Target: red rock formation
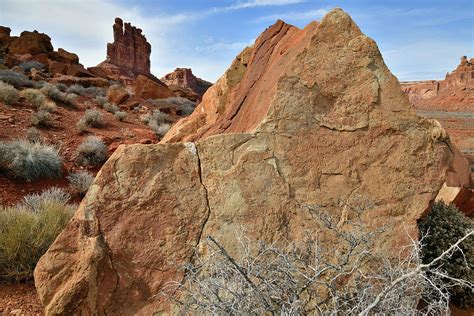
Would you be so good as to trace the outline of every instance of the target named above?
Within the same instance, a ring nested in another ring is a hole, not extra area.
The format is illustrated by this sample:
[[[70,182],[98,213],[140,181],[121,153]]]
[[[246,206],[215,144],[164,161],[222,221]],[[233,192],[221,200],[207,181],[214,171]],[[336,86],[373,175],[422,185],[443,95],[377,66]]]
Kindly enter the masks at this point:
[[[147,41],[141,29],[137,28],[129,23],[123,23],[122,19],[117,17],[113,26],[114,42],[107,44],[107,62],[123,67],[138,73],[150,74],[150,62],[151,46]]]
[[[435,81],[437,80],[406,82],[402,82],[402,89],[408,96],[411,103],[417,108],[431,110],[455,110],[474,111],[474,58],[468,60],[466,56],[463,56],[459,65],[453,72],[446,74],[445,80]]]
[[[320,237],[325,232],[312,221],[304,205],[315,205],[329,215],[341,219],[341,225],[358,215],[350,205],[356,205],[358,197],[367,197],[373,206],[365,210],[361,216],[369,229],[385,228],[383,235],[376,240],[378,250],[394,254],[409,239],[407,235],[417,236],[417,221],[427,209],[446,180],[446,172],[454,166],[450,140],[437,122],[418,117],[401,91],[399,83],[385,65],[375,42],[364,35],[348,15],[338,8],[328,13],[320,23],[313,23],[302,30],[279,21],[264,32],[252,47],[243,51],[222,78],[206,92],[202,102],[189,118],[169,131],[175,141],[192,139],[197,141],[146,145],[120,146],[101,169],[73,218],[35,268],[35,283],[47,315],[77,314],[126,315],[179,314],[177,310],[167,309],[160,294],[169,281],[182,281],[182,267],[192,260],[197,252],[206,251],[205,236],[214,236],[238,259],[240,255],[234,233],[241,230],[251,239],[268,243],[283,239],[297,243],[308,231]]]
[[[188,89],[202,97],[202,96],[212,84],[212,83],[206,81],[195,76],[190,68],[176,68],[173,72],[169,73],[160,80],[169,86],[177,86],[184,89]]]

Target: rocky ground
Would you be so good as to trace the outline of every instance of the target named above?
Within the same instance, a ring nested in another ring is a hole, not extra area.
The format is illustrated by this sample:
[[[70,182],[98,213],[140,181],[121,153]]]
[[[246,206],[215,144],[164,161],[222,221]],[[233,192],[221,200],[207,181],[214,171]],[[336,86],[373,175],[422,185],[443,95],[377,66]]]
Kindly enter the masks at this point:
[[[4,316],[11,315],[43,315],[43,309],[33,284],[0,284],[0,315]]]

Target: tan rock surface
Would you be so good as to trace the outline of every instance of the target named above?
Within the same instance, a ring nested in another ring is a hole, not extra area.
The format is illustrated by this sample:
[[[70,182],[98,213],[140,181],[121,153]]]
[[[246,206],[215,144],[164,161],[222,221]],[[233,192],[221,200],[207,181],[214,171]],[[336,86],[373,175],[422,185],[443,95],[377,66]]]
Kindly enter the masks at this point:
[[[167,86],[157,79],[154,80],[147,76],[142,75],[138,75],[134,83],[133,90],[134,95],[136,98],[147,99],[158,99],[165,98],[173,96],[173,94],[167,87]]]
[[[162,304],[159,292],[167,280],[182,280],[175,266],[190,260],[193,246],[209,234],[220,240],[235,256],[235,230],[246,229],[249,238],[270,242],[282,237],[297,241],[305,231],[319,231],[304,205],[318,205],[324,211],[344,219],[343,209],[350,220],[352,215],[351,206],[362,196],[373,201],[374,207],[362,216],[369,228],[386,227],[386,232],[378,241],[378,250],[390,252],[402,245],[408,233],[417,236],[416,222],[435,198],[453,162],[450,140],[437,122],[416,117],[398,82],[385,65],[374,41],[364,35],[346,13],[338,8],[327,14],[320,24],[312,23],[302,30],[279,21],[260,36],[253,47],[243,51],[221,79],[205,94],[202,102],[192,115],[169,132],[166,142],[192,138],[196,143],[121,146],[103,167],[74,218],[40,261],[35,272],[35,282],[47,314],[149,314],[169,311]]]

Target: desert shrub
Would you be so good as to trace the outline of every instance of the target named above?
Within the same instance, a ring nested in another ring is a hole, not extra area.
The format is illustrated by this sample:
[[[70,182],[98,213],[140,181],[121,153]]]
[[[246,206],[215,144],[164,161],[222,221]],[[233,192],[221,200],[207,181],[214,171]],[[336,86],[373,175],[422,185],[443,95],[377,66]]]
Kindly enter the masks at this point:
[[[319,206],[306,206],[318,229],[304,232],[293,242],[278,237],[270,243],[247,236],[244,227],[236,227],[237,237],[233,242],[229,237],[220,241],[212,236],[207,236],[192,261],[183,265],[184,278],[166,283],[162,294],[173,299],[184,314],[262,315],[449,315],[449,286],[440,277],[428,279],[428,275],[443,275],[433,261],[422,264],[419,258],[421,244],[415,240],[391,253],[377,250],[375,245],[388,227],[376,229],[368,228],[360,216],[367,208],[360,204],[350,203],[350,215],[342,226],[339,216],[325,211]],[[444,250],[450,250],[441,257],[449,260],[452,254],[460,252],[457,246],[474,234],[472,230],[464,233]],[[463,278],[452,282],[459,284],[470,280]]]
[[[0,100],[2,100],[5,104],[10,105],[11,105],[17,102],[19,98],[17,90],[11,85],[0,81]]]
[[[56,83],[53,85],[62,92],[66,92],[66,91],[68,87],[66,84],[62,83]]]
[[[45,96],[41,91],[36,89],[29,88],[22,91],[21,90],[21,94],[26,100],[26,101],[35,107],[38,108],[43,105],[46,100]]]
[[[38,142],[31,142],[23,139],[7,143],[0,143],[0,170],[7,173],[18,179],[29,181],[33,181],[42,178],[59,178],[62,173],[62,158],[59,156],[58,151],[54,146],[49,145]]]
[[[420,236],[424,242],[422,257],[423,262],[426,263],[431,261],[440,255],[454,243],[466,234],[467,231],[474,229],[474,223],[462,213],[453,205],[447,205],[442,201],[434,204],[431,209],[428,215],[419,222]],[[437,266],[444,270],[449,277],[466,280],[474,284],[474,237],[471,237],[459,245],[462,252],[457,252],[441,261]],[[472,288],[465,286],[455,286],[450,289],[452,302],[461,307],[474,306],[474,294]],[[449,280],[444,281],[449,282]]]
[[[41,91],[52,100],[63,103],[64,104],[72,106],[75,106],[76,104],[77,95],[72,93],[65,93],[61,91],[58,87],[58,85],[46,84],[42,89],[41,87]]]
[[[32,211],[37,212],[43,208],[47,208],[48,204],[67,204],[70,199],[69,193],[68,195],[62,188],[53,187],[43,191],[41,194],[36,193],[30,194],[23,197],[22,203],[26,206]]]
[[[54,188],[32,196],[25,196],[24,202],[14,207],[0,208],[0,279],[11,281],[18,281],[32,279],[34,269],[39,259],[43,255],[66,225],[72,216],[76,206],[67,203],[69,199],[67,195],[60,189]]]
[[[46,100],[39,108],[39,110],[42,110],[50,112],[54,112],[57,108],[56,104],[52,101],[50,100]]]
[[[80,171],[75,173],[71,174],[67,177],[73,190],[79,194],[80,196],[84,196],[87,192],[94,179],[94,175],[86,171]]]
[[[115,116],[117,120],[122,121],[126,118],[127,114],[127,113],[122,111],[118,111],[114,113],[114,117]]]
[[[153,121],[148,124],[155,134],[161,138],[168,132],[171,127],[170,124],[164,123],[157,123]]]
[[[25,61],[21,63],[20,64],[19,66],[26,72],[32,71],[30,70],[33,68],[34,68],[41,71],[44,69],[45,65],[40,62],[35,60],[30,60],[32,61]]]
[[[37,128],[33,127],[32,127],[28,129],[25,134],[25,138],[30,142],[34,143],[35,142],[39,142],[39,143],[43,142],[43,138],[40,132]]]
[[[84,95],[105,96],[106,92],[105,89],[98,87],[87,87],[87,88],[79,84],[72,84],[67,90],[68,93],[72,93],[83,96]]]
[[[29,79],[26,75],[18,73],[14,71],[10,70],[0,70],[0,81],[2,81],[11,85],[18,89],[18,88],[25,87],[31,87],[34,85],[33,81]]]
[[[107,101],[105,104],[104,102],[103,109],[106,110],[107,112],[114,113],[115,113],[119,111],[119,107],[117,105],[108,103]]]
[[[97,103],[100,107],[103,107],[107,102],[107,98],[103,96],[99,95],[95,97],[95,99]]]
[[[51,84],[47,84],[41,88],[41,92],[45,95],[49,97],[51,99],[57,101],[61,101],[63,97],[63,93],[61,92],[57,86]]]
[[[181,114],[186,116],[191,114],[194,110],[196,106],[196,103],[185,98],[179,97],[168,97],[170,98],[161,99],[147,100],[142,103],[142,105],[151,108],[159,109],[173,106],[181,112]]]
[[[101,113],[97,110],[89,109],[90,110],[86,110],[84,116],[80,119],[76,125],[77,128],[79,132],[83,132],[86,128],[91,127],[97,127],[95,128],[101,127],[105,124],[104,123]]]
[[[88,136],[78,147],[76,153],[76,160],[78,164],[83,165],[98,166],[102,164],[106,161],[107,157],[107,148],[105,144],[99,137],[93,136]]]
[[[48,126],[52,126],[53,122],[53,118],[51,114],[48,110],[44,109],[42,109],[34,113],[32,118],[31,123],[36,126],[44,126],[44,127]]]

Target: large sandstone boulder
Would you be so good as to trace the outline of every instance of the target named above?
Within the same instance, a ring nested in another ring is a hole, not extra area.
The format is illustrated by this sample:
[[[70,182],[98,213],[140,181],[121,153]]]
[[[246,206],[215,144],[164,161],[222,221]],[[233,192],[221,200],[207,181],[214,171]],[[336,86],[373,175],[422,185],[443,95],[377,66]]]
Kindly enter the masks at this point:
[[[30,31],[25,31],[20,34],[20,36],[12,41],[8,48],[10,54],[32,54],[32,55],[44,53],[48,53],[53,51],[53,47],[51,43],[51,38],[47,35],[43,33],[39,33],[38,31],[28,32]]]
[[[166,85],[157,79],[151,78],[147,76],[142,75],[138,75],[134,83],[133,90],[135,97],[141,99],[158,99],[165,98],[173,96],[173,94]]]
[[[302,30],[279,21],[264,32],[253,46],[244,50],[220,80],[206,92],[202,102],[190,117],[171,130],[162,144],[120,146],[102,168],[74,217],[40,261],[35,269],[35,283],[47,315],[78,314],[148,315],[167,311],[159,294],[166,282],[182,280],[180,265],[191,260],[195,246],[201,246],[205,237],[211,235],[223,243],[232,255],[237,256],[235,232],[244,229],[252,240],[274,241],[281,237],[298,241],[305,232],[319,232],[305,205],[318,205],[323,211],[340,217],[342,223],[353,216],[351,205],[361,196],[371,200],[374,207],[363,214],[362,218],[371,229],[385,227],[385,232],[377,241],[376,250],[391,253],[411,236],[417,237],[417,221],[428,208],[445,181],[453,160],[449,138],[436,122],[417,117],[395,78],[386,67],[374,41],[365,36],[346,13],[335,8],[319,23],[313,22]],[[195,142],[180,143],[183,139]]]

